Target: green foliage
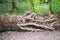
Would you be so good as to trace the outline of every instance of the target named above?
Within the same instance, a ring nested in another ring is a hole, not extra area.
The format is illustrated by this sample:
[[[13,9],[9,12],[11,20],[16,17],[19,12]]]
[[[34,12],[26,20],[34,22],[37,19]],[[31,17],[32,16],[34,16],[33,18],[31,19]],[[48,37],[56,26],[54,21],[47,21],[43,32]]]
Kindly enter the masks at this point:
[[[40,0],[27,0],[27,1],[20,1],[20,2],[18,2],[17,7],[18,9],[15,9],[13,10],[16,13],[18,12],[18,13],[24,13],[25,11],[29,10],[33,12],[36,12],[36,13],[46,13],[49,12],[49,5],[46,4],[40,4]],[[34,9],[33,9],[34,8]],[[34,10],[34,11],[33,11]]]
[[[36,6],[35,7],[35,12],[38,13],[42,14],[50,12],[49,11],[49,5],[45,4],[41,4]]]
[[[7,16],[11,15],[9,13],[4,13],[3,15]]]
[[[47,4],[40,4],[40,0],[32,0],[28,0],[31,4],[31,1],[33,2],[34,8],[34,12],[39,13],[45,13],[49,12],[49,5]],[[46,1],[48,0],[44,0]]]
[[[32,8],[31,4],[26,2],[22,2],[18,5],[17,9],[12,10],[16,13],[16,12],[21,13],[23,13],[28,10],[31,10]]]
[[[15,0],[0,0],[0,13],[6,13],[12,10],[12,2]]]
[[[40,0],[33,0],[34,7],[35,6],[40,5]]]
[[[31,12],[42,13],[40,14],[45,13],[49,12],[49,5],[47,4],[40,4],[41,1],[39,0],[15,0],[16,8],[12,11],[15,13],[23,13],[28,10],[33,11]],[[14,2],[14,0],[7,0],[10,2]]]
[[[52,9],[55,14],[57,11],[60,11],[60,0],[52,0]]]
[[[11,2],[15,2],[17,0],[0,0],[0,2],[4,3]]]

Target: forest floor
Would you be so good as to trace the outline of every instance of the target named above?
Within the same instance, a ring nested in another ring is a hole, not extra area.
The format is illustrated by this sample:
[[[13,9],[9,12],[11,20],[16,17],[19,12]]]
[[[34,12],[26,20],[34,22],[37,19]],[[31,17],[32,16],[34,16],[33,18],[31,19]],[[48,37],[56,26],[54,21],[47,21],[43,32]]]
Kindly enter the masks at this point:
[[[6,32],[0,33],[0,40],[60,40],[60,31],[50,31],[38,32],[19,32],[13,31],[15,32],[8,31],[10,32]]]

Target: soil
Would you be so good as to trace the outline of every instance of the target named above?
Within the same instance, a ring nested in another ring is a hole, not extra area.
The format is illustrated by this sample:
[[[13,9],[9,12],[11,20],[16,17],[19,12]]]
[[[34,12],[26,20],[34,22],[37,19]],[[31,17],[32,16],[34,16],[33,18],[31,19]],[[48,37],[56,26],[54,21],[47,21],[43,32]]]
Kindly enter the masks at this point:
[[[17,31],[13,32],[9,31],[10,32],[6,32],[0,33],[0,40],[60,40],[60,31],[50,31],[38,32],[15,32]]]

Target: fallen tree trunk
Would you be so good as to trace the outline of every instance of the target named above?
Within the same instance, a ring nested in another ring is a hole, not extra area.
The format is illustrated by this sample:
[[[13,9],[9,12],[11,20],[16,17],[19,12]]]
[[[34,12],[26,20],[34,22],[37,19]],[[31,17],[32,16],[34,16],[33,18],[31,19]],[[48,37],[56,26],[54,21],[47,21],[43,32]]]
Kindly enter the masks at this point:
[[[43,14],[45,15],[36,14],[32,13],[34,14],[28,13],[25,14],[21,15],[15,15],[15,14],[7,16],[0,16],[0,31],[7,30],[5,31],[10,30],[10,31],[13,30],[17,30],[18,31],[19,29],[19,32],[22,28],[22,30],[26,30],[30,31],[28,30],[32,31],[34,29],[36,31],[37,28],[34,28],[33,26],[39,27],[38,28],[38,30],[42,28],[46,30],[54,30],[58,27],[59,28],[58,26],[60,25],[58,25],[60,21],[59,20],[58,18],[54,17],[54,15],[50,14]],[[30,26],[30,24],[33,28],[29,29],[31,27],[22,27],[25,26]],[[57,21],[58,21],[58,22],[57,23]],[[56,26],[56,24],[57,24],[57,25]],[[55,25],[55,26],[54,27],[54,25]]]

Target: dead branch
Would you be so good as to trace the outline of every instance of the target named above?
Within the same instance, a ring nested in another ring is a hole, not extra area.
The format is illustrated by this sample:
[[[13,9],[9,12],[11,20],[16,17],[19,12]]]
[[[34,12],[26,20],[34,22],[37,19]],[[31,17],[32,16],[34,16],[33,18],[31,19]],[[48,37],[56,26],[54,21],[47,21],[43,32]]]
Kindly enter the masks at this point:
[[[17,24],[18,27],[29,25],[34,25],[32,26],[40,27],[45,29],[54,30],[54,28],[53,27],[49,27],[45,25],[38,24],[32,23],[24,23],[22,24]]]
[[[43,31],[45,30],[35,29],[35,28],[23,27],[18,27],[21,28],[23,30],[34,31],[38,32]]]

